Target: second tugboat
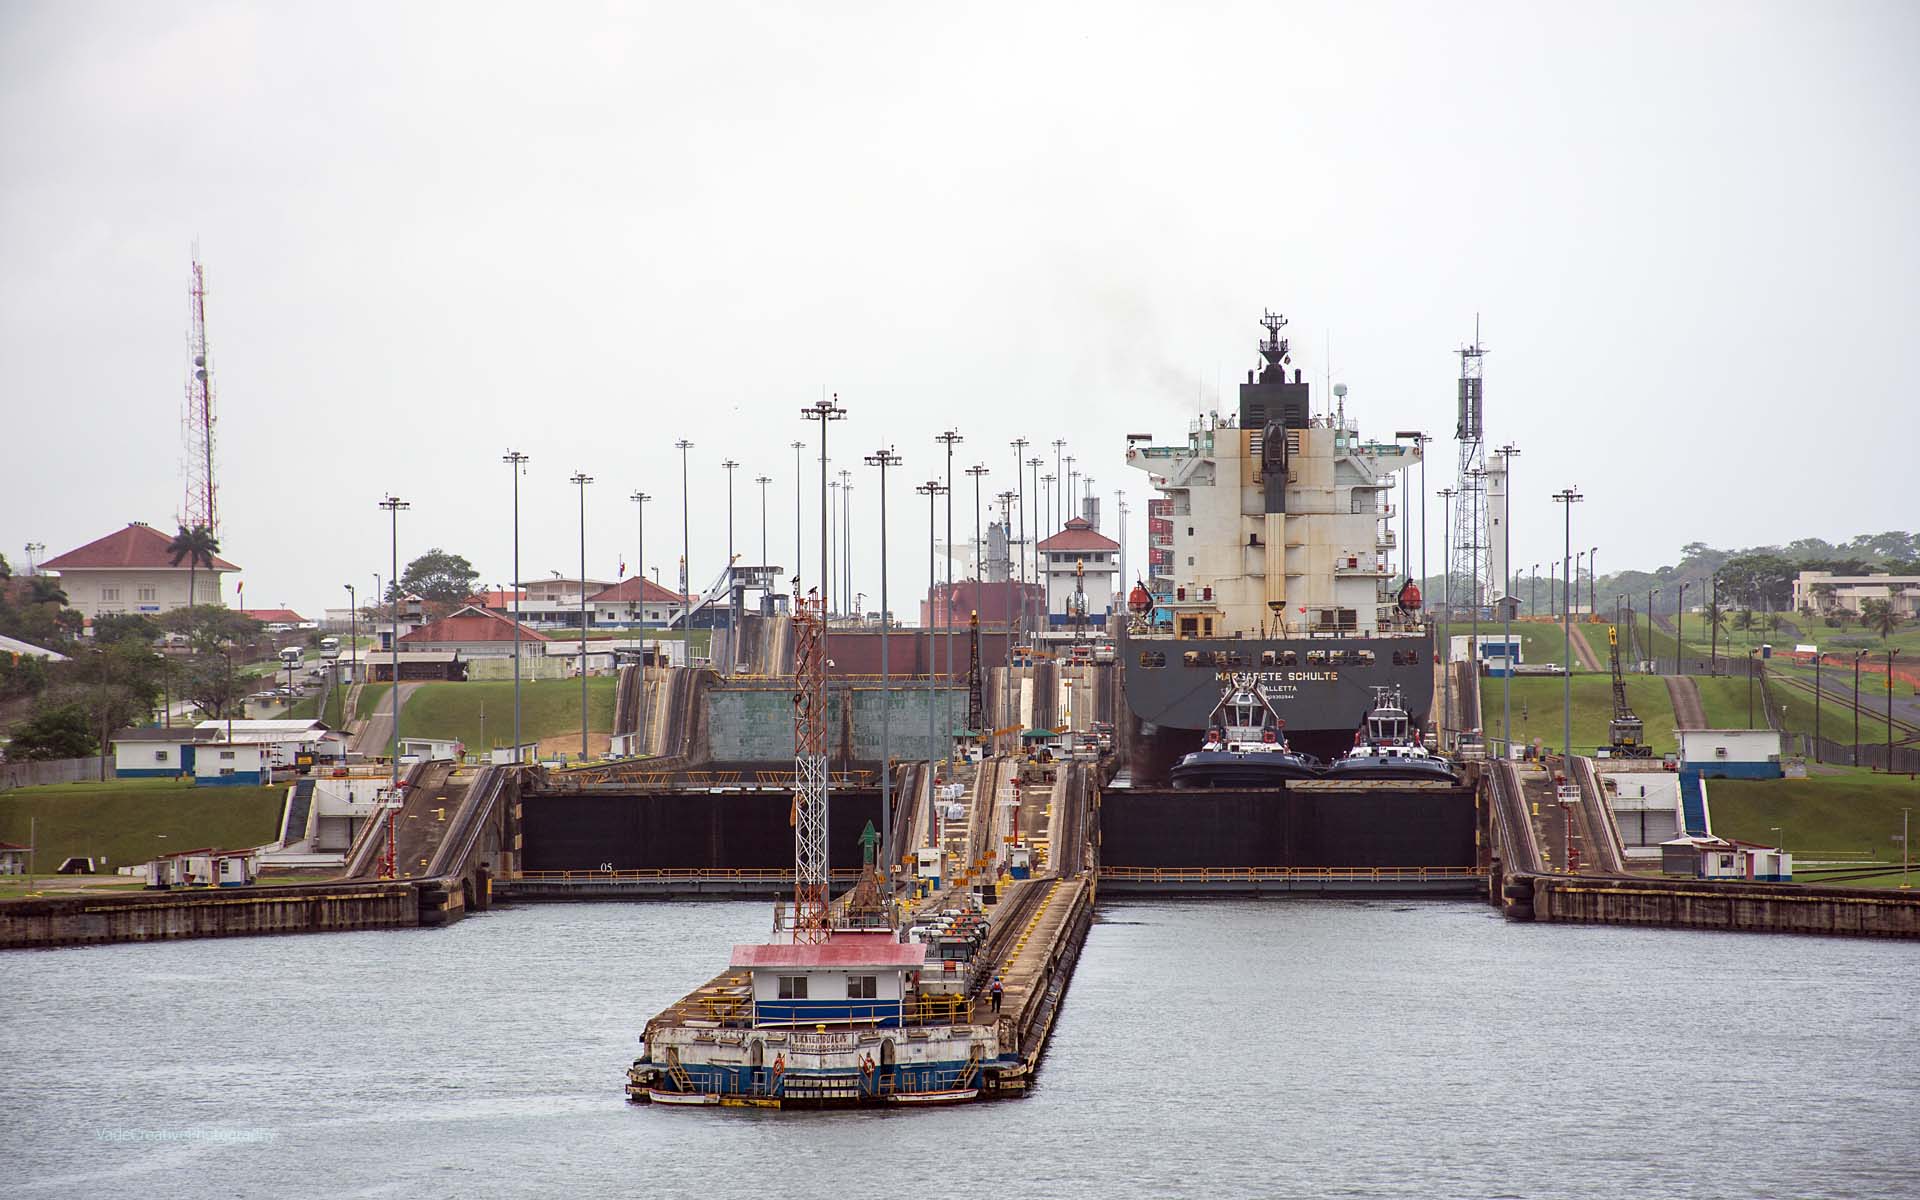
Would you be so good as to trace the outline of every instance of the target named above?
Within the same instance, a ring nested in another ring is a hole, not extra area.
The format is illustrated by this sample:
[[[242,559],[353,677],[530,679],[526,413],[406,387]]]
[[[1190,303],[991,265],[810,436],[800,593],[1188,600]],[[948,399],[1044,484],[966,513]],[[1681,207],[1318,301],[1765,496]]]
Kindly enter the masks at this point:
[[[1251,788],[1283,786],[1286,781],[1315,778],[1322,773],[1322,763],[1314,756],[1293,751],[1281,733],[1284,723],[1275,712],[1263,686],[1251,676],[1239,675],[1230,682],[1216,708],[1201,748],[1183,757],[1170,772],[1172,785],[1179,790],[1230,787]]]
[[[1377,688],[1375,705],[1367,714],[1363,729],[1357,734],[1354,748],[1331,765],[1327,772],[1328,777],[1338,779],[1374,779],[1458,783],[1458,777],[1449,761],[1428,751],[1420,739],[1410,735],[1410,718],[1401,701],[1398,688]]]

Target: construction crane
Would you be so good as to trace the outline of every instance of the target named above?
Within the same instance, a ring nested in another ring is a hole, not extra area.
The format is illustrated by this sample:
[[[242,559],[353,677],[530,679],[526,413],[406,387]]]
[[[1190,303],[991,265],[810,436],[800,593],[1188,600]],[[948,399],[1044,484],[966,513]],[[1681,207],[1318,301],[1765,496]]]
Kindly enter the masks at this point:
[[[1610,626],[1608,633],[1612,687],[1613,714],[1609,724],[1609,748],[1613,757],[1630,758],[1651,758],[1651,750],[1644,741],[1644,723],[1632,710],[1627,700],[1625,682],[1622,669],[1617,626]]]
[[[794,748],[797,784],[790,816],[795,838],[795,862],[792,940],[797,944],[822,943],[829,939],[828,783],[827,772],[826,612],[824,602],[816,590],[794,598],[795,678]]]

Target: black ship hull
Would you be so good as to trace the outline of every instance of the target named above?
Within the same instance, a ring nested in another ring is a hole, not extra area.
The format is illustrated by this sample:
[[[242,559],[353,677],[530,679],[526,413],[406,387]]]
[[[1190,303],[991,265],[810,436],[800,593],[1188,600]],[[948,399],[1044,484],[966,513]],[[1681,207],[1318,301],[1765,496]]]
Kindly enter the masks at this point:
[[[1281,752],[1242,753],[1224,750],[1201,750],[1186,755],[1170,772],[1172,786],[1179,790],[1206,788],[1262,788],[1283,787],[1287,781],[1318,778],[1321,774],[1320,766],[1297,755]]]
[[[1368,780],[1419,781],[1455,784],[1459,782],[1458,777],[1452,769],[1438,760],[1402,759],[1397,760],[1343,759],[1331,764],[1326,773],[1327,778],[1345,781]]]
[[[1330,760],[1348,751],[1380,688],[1398,688],[1415,728],[1425,725],[1434,689],[1430,640],[1419,636],[1293,639],[1182,639],[1121,636],[1116,647],[1127,705],[1137,723],[1131,760],[1137,780],[1165,780],[1180,756],[1196,749],[1224,687],[1236,675],[1251,675],[1261,683],[1293,749]]]

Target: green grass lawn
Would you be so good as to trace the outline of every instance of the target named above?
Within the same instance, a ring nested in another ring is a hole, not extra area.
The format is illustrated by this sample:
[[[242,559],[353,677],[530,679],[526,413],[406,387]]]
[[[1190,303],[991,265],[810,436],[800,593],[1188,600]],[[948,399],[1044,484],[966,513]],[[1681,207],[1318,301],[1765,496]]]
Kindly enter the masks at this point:
[[[327,701],[320,716],[321,721],[330,729],[339,731],[343,726],[343,714],[345,695],[348,688],[344,684],[333,687],[327,694]]]
[[[264,844],[276,839],[287,787],[194,787],[163,779],[132,780],[51,785],[16,789],[0,794],[0,840],[28,845],[31,825],[37,822],[37,869],[50,874],[63,858],[81,854],[106,859],[109,868],[140,863],[156,854],[211,846],[228,849]]]
[[[1517,677],[1512,680],[1512,724],[1514,741],[1528,744],[1537,736],[1548,746],[1558,749],[1562,741],[1564,677]],[[1571,679],[1573,745],[1576,753],[1590,755],[1607,741],[1607,727],[1612,715],[1611,680],[1604,675],[1576,675]],[[1653,676],[1629,676],[1626,680],[1629,704],[1643,721],[1646,741],[1658,754],[1677,750],[1672,705],[1663,680]],[[1487,735],[1498,735],[1502,728],[1503,706],[1502,679],[1481,679],[1482,723]]]
[[[281,715],[281,719],[290,719],[309,720],[318,719],[320,694],[314,693],[303,697],[287,708]]]
[[[475,681],[466,683],[425,683],[407,700],[402,713],[403,734],[430,737],[456,738],[473,751],[511,744],[513,724],[513,685],[511,681]],[[526,741],[579,730],[581,693],[578,679],[526,682],[522,684],[522,731]],[[612,731],[615,679],[610,676],[588,678],[589,732],[607,733]]]
[[[1707,784],[1713,830],[1717,835],[1770,844],[1781,843],[1800,860],[1852,860],[1900,862],[1901,806],[1914,806],[1920,797],[1920,785],[1907,778],[1850,769],[1801,779],[1761,780],[1710,780]],[[1920,822],[1916,822],[1915,836],[1920,838]]]
[[[1746,677],[1695,677],[1710,727],[1738,729],[1749,727],[1749,689]],[[1814,696],[1775,681],[1768,689],[1777,710],[1784,709],[1783,726],[1790,732],[1811,734],[1814,730]],[[1852,741],[1853,724],[1851,710],[1838,701],[1836,692],[1822,697],[1820,727],[1823,737],[1842,742]],[[1885,741],[1885,723],[1872,717],[1870,704],[1860,720],[1860,737],[1865,744]],[[1757,682],[1753,690],[1752,727],[1767,727],[1760,706],[1760,691]]]
[[[355,720],[363,720],[372,715],[385,700],[392,685],[388,683],[368,683],[363,686],[356,703],[354,714]]]
[[[1523,663],[1533,665],[1556,664],[1565,662],[1566,642],[1560,625],[1530,622],[1514,622],[1513,633],[1521,639]],[[1469,636],[1475,627],[1470,623],[1453,623],[1447,626],[1441,644],[1442,656],[1446,656],[1451,636]],[[1600,638],[1593,646],[1605,667],[1605,627],[1582,625],[1582,630],[1588,630],[1588,639]],[[1496,622],[1480,624],[1479,629],[1482,637],[1498,637],[1503,631],[1503,626]],[[1574,672],[1578,673],[1584,670],[1577,653],[1573,656]]]

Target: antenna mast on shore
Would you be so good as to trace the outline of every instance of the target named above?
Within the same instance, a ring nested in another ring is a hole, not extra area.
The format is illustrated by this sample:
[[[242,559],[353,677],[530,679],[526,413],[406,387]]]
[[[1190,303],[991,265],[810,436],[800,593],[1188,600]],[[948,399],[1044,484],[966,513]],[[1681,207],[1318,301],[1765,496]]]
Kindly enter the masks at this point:
[[[1487,496],[1484,481],[1486,470],[1483,417],[1482,359],[1485,352],[1479,340],[1479,321],[1476,315],[1475,340],[1458,352],[1461,357],[1456,438],[1459,448],[1459,474],[1455,485],[1461,499],[1454,509],[1452,537],[1453,551],[1448,567],[1455,582],[1473,608],[1486,608],[1489,580]]]
[[[204,272],[195,245],[190,288],[189,368],[186,381],[182,425],[185,495],[179,523],[189,529],[200,527],[217,533],[217,487],[215,473],[216,395],[206,329]]]

